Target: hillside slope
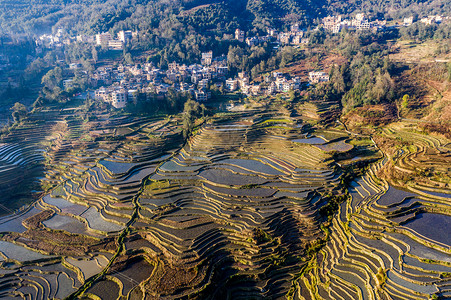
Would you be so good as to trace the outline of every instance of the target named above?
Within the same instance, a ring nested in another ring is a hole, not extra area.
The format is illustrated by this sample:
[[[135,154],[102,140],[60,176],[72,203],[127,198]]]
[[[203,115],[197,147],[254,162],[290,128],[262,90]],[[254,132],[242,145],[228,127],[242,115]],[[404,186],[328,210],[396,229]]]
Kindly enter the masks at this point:
[[[207,14],[211,17],[220,17],[224,21],[237,23],[244,28],[272,26],[279,27],[298,20],[306,25],[312,20],[323,17],[329,14],[349,14],[355,11],[363,11],[388,17],[398,16],[405,14],[439,13],[446,9],[441,0],[417,1],[386,1],[376,3],[367,0],[358,2],[352,1],[321,0],[317,1],[309,0],[238,0],[234,1],[202,0],[180,0],[176,1],[156,0],[53,0],[49,1],[39,0],[32,1],[18,0],[0,0],[0,33],[49,33],[51,29],[59,26],[69,29],[74,33],[82,32],[91,33],[108,30],[112,27],[137,29],[151,28],[162,22],[169,22],[189,11]]]

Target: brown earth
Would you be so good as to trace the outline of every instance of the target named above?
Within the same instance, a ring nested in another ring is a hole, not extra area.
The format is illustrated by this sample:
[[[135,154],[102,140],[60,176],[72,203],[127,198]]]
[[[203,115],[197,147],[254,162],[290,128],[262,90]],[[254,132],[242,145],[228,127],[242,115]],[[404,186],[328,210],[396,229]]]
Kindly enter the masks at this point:
[[[374,126],[385,125],[396,120],[397,118],[397,109],[395,105],[391,104],[379,104],[377,105],[365,105],[365,106],[356,108],[348,113],[342,117],[342,122],[350,129],[354,130],[358,130],[360,127],[369,125]]]
[[[346,58],[340,55],[336,54],[329,54],[323,56],[320,58],[317,56],[307,59],[300,60],[288,65],[287,67],[274,70],[274,72],[280,72],[289,74],[294,77],[295,76],[300,76],[302,81],[308,81],[308,73],[315,70],[321,70],[328,73],[334,64],[339,66],[344,64],[348,61]],[[254,80],[262,82],[263,77],[259,77]]]
[[[114,251],[117,247],[114,237],[110,237],[100,240],[99,239],[82,235],[69,233],[59,230],[52,230],[45,228],[42,224],[42,222],[48,219],[53,215],[53,211],[49,210],[45,210],[23,221],[23,225],[28,229],[23,233],[18,233],[12,232],[4,234],[1,238],[2,240],[24,245],[28,247],[49,255],[55,255],[78,256],[84,255],[88,252],[103,251]]]
[[[41,212],[26,219],[22,221],[22,225],[26,228],[30,230],[36,229],[43,228],[42,222],[49,219],[53,216],[54,212],[55,211],[49,210],[45,210]]]

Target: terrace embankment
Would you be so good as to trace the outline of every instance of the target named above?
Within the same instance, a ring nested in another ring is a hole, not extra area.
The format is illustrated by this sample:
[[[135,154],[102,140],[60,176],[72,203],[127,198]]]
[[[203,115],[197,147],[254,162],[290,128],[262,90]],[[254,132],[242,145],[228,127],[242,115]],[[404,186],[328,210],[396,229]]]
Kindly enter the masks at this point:
[[[162,119],[115,117],[99,114],[94,122],[82,122],[72,116],[64,116],[53,128],[53,134],[48,137],[43,185],[48,191],[31,208],[1,220],[2,240],[0,246],[4,261],[1,265],[4,273],[1,290],[3,296],[16,296],[32,298],[97,297],[104,299],[123,297],[147,299],[170,299],[190,296],[215,299],[226,297],[233,299],[266,297],[279,298],[285,296],[300,272],[307,266],[306,258],[315,246],[323,243],[325,236],[321,226],[329,207],[328,200],[345,196],[343,170],[335,163],[339,160],[343,167],[375,156],[363,157],[364,152],[377,153],[371,144],[352,144],[350,134],[339,130],[312,130],[308,136],[303,131],[302,120],[277,111],[261,110],[213,117],[182,145],[180,121],[176,118]],[[10,255],[12,247],[23,250],[17,255]],[[15,281],[30,282],[24,285],[6,284]]]
[[[451,209],[449,200],[451,196],[450,181],[450,141],[442,137],[425,134],[417,131],[415,126],[406,122],[389,124],[379,133],[374,136],[376,142],[386,155],[384,159],[371,167],[364,176],[352,182],[349,191],[351,199],[340,206],[338,215],[334,218],[326,246],[315,255],[294,286],[292,296],[303,299],[414,299],[445,298],[451,296],[449,275],[451,271],[451,241],[448,233],[451,220]]]
[[[134,210],[132,200],[140,190],[143,180],[153,172],[160,161],[169,156],[172,149],[179,148],[182,142],[181,130],[176,119],[171,121],[160,119],[121,117],[114,117],[104,112],[98,112],[94,122],[84,122],[76,108],[58,111],[39,112],[49,121],[34,127],[34,114],[4,137],[2,148],[2,160],[17,165],[25,164],[28,153],[38,152],[40,171],[39,181],[46,194],[30,206],[0,220],[1,240],[0,248],[2,273],[0,293],[2,297],[18,297],[33,299],[65,298],[89,282],[91,277],[102,272],[108,265],[121,246],[120,233],[126,233]],[[29,143],[30,152],[26,152],[22,143]],[[22,186],[22,193],[30,193],[29,187]],[[32,177],[35,182],[37,175]]]

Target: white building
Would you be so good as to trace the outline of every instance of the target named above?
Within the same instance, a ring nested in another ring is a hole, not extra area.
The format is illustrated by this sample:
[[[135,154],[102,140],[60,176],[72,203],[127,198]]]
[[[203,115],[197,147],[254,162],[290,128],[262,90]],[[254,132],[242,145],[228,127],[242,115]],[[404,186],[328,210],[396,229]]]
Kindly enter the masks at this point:
[[[95,99],[110,103],[113,107],[118,108],[124,108],[126,105],[128,97],[128,91],[121,87],[117,87],[113,88],[113,87],[108,88],[102,87],[95,91]]]
[[[123,108],[126,106],[127,98],[127,93],[125,89],[120,89],[114,91],[110,93],[111,100],[110,100],[113,107],[118,108]]]
[[[102,46],[107,46],[109,41],[112,39],[111,34],[107,32],[108,33],[100,33],[96,35],[96,44]]]
[[[211,51],[203,53],[202,52],[202,56],[201,63],[202,65],[207,66],[211,65],[213,57],[213,52]]]
[[[75,87],[74,86],[74,82],[75,84],[74,80],[70,79],[66,80],[63,80],[63,83],[64,89],[68,90],[67,89]]]
[[[124,43],[122,41],[118,40],[109,40],[108,43],[108,48],[111,50],[123,50],[124,46]]]
[[[341,16],[330,16],[323,18],[323,27],[327,30],[332,31],[332,33],[339,33],[342,27],[341,20]]]
[[[129,42],[132,38],[133,34],[132,31],[126,31],[122,30],[118,32],[118,39],[125,44]]]
[[[95,98],[96,100],[107,101],[106,99],[107,97],[107,89],[106,89],[103,87],[99,88],[99,89],[95,91]]]
[[[239,29],[236,29],[235,34],[235,39],[241,42],[244,42],[245,36],[245,32]]]
[[[326,82],[329,81],[329,76],[327,73],[323,72],[309,72],[309,81],[312,83]]]
[[[246,44],[250,47],[252,47],[259,44],[259,39],[257,37],[253,37],[249,38],[250,37],[246,38]]]
[[[404,26],[409,26],[413,24],[413,16],[409,16],[411,17],[404,18],[403,23]]]
[[[196,90],[195,93],[196,100],[199,102],[204,102],[208,100],[209,98],[209,93],[203,90]]]
[[[127,100],[134,103],[137,103],[138,98],[138,94],[139,94],[138,90],[134,89],[130,89],[132,90],[128,90],[127,95]]]
[[[238,84],[237,80],[232,79],[228,79],[227,81],[226,79],[226,90],[232,92],[236,90],[237,90],[238,86]]]
[[[203,79],[199,81],[198,86],[199,89],[205,89],[209,86],[208,85],[209,80],[207,79]]]
[[[420,22],[421,22],[427,25],[431,25],[437,23],[441,23],[442,21],[442,17],[439,15],[433,16],[433,15],[421,19]]]
[[[78,63],[70,63],[69,65],[69,69],[76,70],[74,69],[78,69],[82,67],[82,64]]]

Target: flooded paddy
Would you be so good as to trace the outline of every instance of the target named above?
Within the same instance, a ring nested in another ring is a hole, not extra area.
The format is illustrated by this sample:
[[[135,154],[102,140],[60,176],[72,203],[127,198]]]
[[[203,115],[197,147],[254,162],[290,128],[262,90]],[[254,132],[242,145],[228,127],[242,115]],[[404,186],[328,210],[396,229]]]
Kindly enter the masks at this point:
[[[23,262],[36,260],[48,258],[53,257],[51,256],[45,255],[35,251],[30,250],[21,246],[8,242],[4,241],[0,241],[0,252],[7,258]]]
[[[319,137],[311,137],[309,138],[305,138],[290,140],[295,143],[314,145],[321,145],[327,143],[328,141],[323,138]]]
[[[55,214],[54,216],[47,220],[42,223],[46,226],[51,229],[58,230],[63,230],[71,233],[78,234],[83,234],[93,236],[98,236],[89,232],[86,224],[75,218],[63,215],[59,215]]]
[[[324,144],[314,145],[318,148],[323,151],[328,152],[334,151],[339,152],[346,152],[352,149],[353,149],[354,146],[345,142],[346,141],[341,140],[341,141]]]
[[[263,184],[268,181],[263,178],[256,176],[247,176],[243,175],[235,174],[229,171],[224,170],[212,169],[209,169],[202,171],[198,174],[203,178],[214,183],[226,185],[236,185],[259,184]]]
[[[129,163],[113,161],[106,160],[102,160],[98,162],[100,163],[99,164],[106,168],[110,173],[115,175],[120,174],[126,173],[131,169],[139,165],[140,164],[134,163]]]
[[[417,215],[415,219],[403,225],[409,228],[414,230],[420,234],[426,237],[439,242],[447,245],[451,247],[451,235],[450,231],[451,225],[451,217],[446,215],[431,213],[422,213]]]
[[[70,202],[61,198],[53,198],[48,195],[43,198],[44,202],[56,207],[59,209],[64,213],[66,213],[74,215],[79,215],[86,211],[88,207]]]
[[[409,192],[404,191],[390,186],[389,188],[377,201],[378,204],[384,206],[393,206],[398,204],[402,202],[405,198],[417,196],[416,194]]]
[[[87,290],[87,293],[93,294],[99,297],[103,300],[116,300],[120,290],[120,288],[117,283],[114,282],[110,280],[102,280],[97,282],[91,287]]]
[[[68,258],[66,259],[66,263],[68,263],[79,269],[83,275],[83,276],[85,280],[93,276],[101,271],[107,266],[108,262],[109,262],[107,258],[102,255],[103,256],[98,256],[93,258],[87,259],[80,259]]]
[[[79,216],[83,218],[87,221],[89,227],[92,229],[105,232],[112,232],[121,230],[124,226],[116,224],[117,223],[110,222],[103,219],[98,211],[93,207],[91,207],[82,214]]]

